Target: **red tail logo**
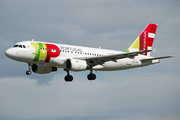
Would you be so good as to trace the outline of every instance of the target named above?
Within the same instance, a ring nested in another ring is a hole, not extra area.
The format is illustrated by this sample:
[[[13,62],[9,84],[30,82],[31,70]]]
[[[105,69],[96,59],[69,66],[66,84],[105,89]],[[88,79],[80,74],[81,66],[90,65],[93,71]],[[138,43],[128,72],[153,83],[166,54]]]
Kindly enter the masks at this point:
[[[157,25],[155,24],[149,24],[140,35],[139,37],[140,41],[139,40],[140,43],[139,50],[151,50],[152,48],[153,43],[157,27]],[[142,53],[145,55],[147,55],[147,53]]]
[[[148,25],[144,30],[138,37],[134,42],[129,48],[130,49],[126,50],[126,52],[130,52],[144,50],[151,50],[152,48],[153,43],[157,27],[157,26],[156,24],[152,24],[152,23]],[[149,53],[143,53],[143,55],[145,55],[149,56],[150,55],[150,51]]]

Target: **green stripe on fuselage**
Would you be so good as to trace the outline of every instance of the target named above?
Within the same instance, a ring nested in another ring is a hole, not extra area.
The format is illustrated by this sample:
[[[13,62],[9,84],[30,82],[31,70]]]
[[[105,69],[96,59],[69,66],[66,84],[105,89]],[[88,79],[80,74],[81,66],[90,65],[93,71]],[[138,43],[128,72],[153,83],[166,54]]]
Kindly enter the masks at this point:
[[[47,56],[47,48],[45,44],[46,43],[39,43],[40,53],[39,59],[40,58],[45,60]]]
[[[40,54],[39,43],[31,43],[31,45],[34,49],[35,47],[35,56],[33,61],[38,61],[39,59]]]
[[[45,43],[31,43],[31,45],[34,49],[35,47],[35,56],[33,61],[38,61],[40,58],[45,60],[47,56],[47,48]]]

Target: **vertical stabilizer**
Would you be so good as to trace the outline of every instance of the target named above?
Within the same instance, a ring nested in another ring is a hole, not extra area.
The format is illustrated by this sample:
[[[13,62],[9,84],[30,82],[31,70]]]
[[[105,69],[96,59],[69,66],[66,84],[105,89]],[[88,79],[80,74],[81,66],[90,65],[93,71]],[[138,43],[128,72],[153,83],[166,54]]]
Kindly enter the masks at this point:
[[[152,47],[156,31],[157,28],[157,24],[154,24],[150,23],[137,38],[134,42],[126,51],[126,52],[130,52],[144,50],[152,50]],[[143,55],[150,56],[150,52],[148,53],[143,53]]]

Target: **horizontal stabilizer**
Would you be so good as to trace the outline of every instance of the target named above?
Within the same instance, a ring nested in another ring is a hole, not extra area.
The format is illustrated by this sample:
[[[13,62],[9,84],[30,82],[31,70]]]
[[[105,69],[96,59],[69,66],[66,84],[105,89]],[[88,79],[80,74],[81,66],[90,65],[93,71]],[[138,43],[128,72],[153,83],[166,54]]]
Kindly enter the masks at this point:
[[[159,57],[151,58],[143,59],[140,61],[145,61],[154,60],[161,59],[170,58],[174,56],[165,56],[163,57]]]

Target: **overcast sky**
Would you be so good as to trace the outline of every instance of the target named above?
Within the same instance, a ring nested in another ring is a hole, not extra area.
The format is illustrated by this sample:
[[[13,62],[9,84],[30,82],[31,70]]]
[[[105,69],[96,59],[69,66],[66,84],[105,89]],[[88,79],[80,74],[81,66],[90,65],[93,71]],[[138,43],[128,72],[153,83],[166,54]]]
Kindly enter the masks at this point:
[[[0,120],[55,120],[59,119],[64,120],[100,120],[98,119],[108,120],[180,120],[180,66],[179,62],[180,56],[179,52],[180,36],[180,0],[123,0],[50,0],[0,0],[0,7],[0,69]],[[34,73],[30,76],[26,76],[25,72],[28,68],[27,64],[11,60],[5,56],[5,51],[19,41],[29,40],[34,39],[38,41],[43,41],[92,47],[98,48],[100,46],[107,49],[124,50],[128,48],[142,31],[149,23],[156,23],[158,26],[154,43],[153,48],[157,48],[155,53],[150,54],[153,56],[162,56],[171,55],[175,58],[164,59],[158,64],[146,67],[122,71],[104,72],[95,72],[98,78],[94,81],[88,81],[87,78],[89,71],[81,72],[70,72],[74,77],[73,83],[66,83],[63,77],[67,74],[60,68],[57,73],[52,73],[45,75],[39,75]]]

